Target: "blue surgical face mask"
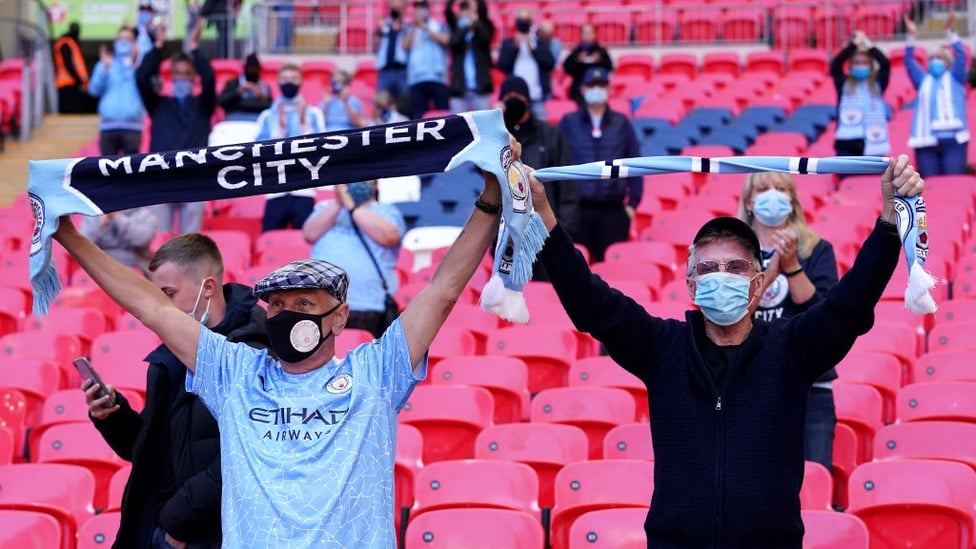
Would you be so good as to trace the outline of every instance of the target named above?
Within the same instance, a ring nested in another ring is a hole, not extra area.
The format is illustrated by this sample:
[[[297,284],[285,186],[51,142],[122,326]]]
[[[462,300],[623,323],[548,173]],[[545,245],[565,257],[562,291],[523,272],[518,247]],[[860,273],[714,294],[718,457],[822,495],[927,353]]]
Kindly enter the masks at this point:
[[[113,45],[114,55],[121,58],[128,57],[132,52],[133,45],[130,41],[122,39],[116,39]]]
[[[595,105],[607,103],[609,93],[607,87],[595,86],[587,87],[583,90],[583,98],[588,105]]]
[[[871,73],[871,67],[865,66],[855,66],[851,68],[850,73],[852,77],[858,80],[865,80],[870,77]]]
[[[367,182],[356,182],[354,183],[347,184],[346,189],[354,203],[358,205],[368,201],[373,197],[373,185]]]
[[[193,88],[193,80],[186,78],[173,79],[172,86],[172,92],[174,97],[179,98],[187,98],[192,94]]]
[[[939,58],[934,58],[929,61],[928,66],[928,71],[932,76],[937,78],[942,76],[946,70],[946,65],[945,61]]]
[[[188,313],[191,318],[196,318],[196,311],[202,296],[202,292],[207,281],[205,279],[201,282],[194,305],[191,311]],[[198,321],[204,326],[209,317],[212,296],[207,298],[207,302],[205,310]]]
[[[470,18],[466,17],[462,17],[457,20],[458,27],[459,29],[464,30],[465,30],[470,26],[471,22]]]
[[[790,196],[776,189],[770,189],[755,196],[754,201],[753,212],[757,220],[764,225],[770,227],[778,227],[784,223],[793,212]]]
[[[139,26],[147,26],[151,21],[153,17],[153,13],[146,11],[140,11],[138,14],[137,22]]]
[[[706,318],[717,325],[728,326],[740,321],[747,314],[751,300],[750,289],[753,278],[742,276],[720,271],[696,277],[696,287],[694,303],[698,305]]]

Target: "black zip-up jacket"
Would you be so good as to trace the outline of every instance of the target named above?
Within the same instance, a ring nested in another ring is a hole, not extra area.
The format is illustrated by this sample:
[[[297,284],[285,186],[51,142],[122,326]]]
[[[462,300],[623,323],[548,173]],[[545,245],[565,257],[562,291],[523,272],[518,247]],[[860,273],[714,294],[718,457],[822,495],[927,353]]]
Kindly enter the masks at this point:
[[[145,407],[142,412],[135,412],[121,393],[117,393],[120,409],[103,420],[92,419],[94,425],[117,454],[133,464],[123,497],[121,523],[113,549],[138,549],[151,547],[152,531],[160,526],[176,539],[191,543],[191,547],[220,547],[220,510],[221,488],[219,433],[217,423],[199,398],[185,390],[186,367],[162,344],[145,358],[148,363]],[[259,348],[266,348],[268,344],[265,328],[265,313],[248,287],[238,284],[225,284],[224,290],[227,306],[224,318],[213,330],[234,340]]]
[[[645,526],[649,548],[801,548],[803,533],[799,497],[804,468],[803,439],[805,410],[810,384],[847,354],[857,337],[872,328],[875,307],[899,259],[900,240],[895,229],[879,222],[864,244],[852,268],[822,300],[799,315],[771,323],[755,320],[751,332],[729,363],[724,387],[717,388],[703,361],[704,321],[700,311],[688,311],[685,321],[659,319],[591,273],[566,233],[557,226],[539,255],[564,306],[577,328],[600,340],[617,363],[643,380],[648,389],[652,436],[655,454],[655,488]]]
[[[162,95],[157,91],[158,79],[164,53],[156,47],[146,54],[136,72],[137,85],[144,105],[151,118],[150,152],[158,152],[190,148],[207,147],[211,127],[211,120],[217,105],[217,97],[215,87],[215,74],[209,61],[198,49],[191,53],[194,67],[201,81],[201,94],[187,97],[184,109],[175,97],[168,95]]]

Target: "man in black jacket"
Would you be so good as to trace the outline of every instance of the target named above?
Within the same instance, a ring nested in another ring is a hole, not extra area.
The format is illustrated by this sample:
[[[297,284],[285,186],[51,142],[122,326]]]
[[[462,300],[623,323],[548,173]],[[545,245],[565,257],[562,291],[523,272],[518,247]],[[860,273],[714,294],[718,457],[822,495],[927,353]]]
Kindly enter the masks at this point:
[[[226,83],[218,98],[218,104],[224,111],[226,120],[235,120],[256,121],[261,112],[269,108],[272,102],[270,85],[260,79],[261,73],[261,65],[256,53],[250,53],[245,60],[242,74],[237,78],[229,79]]]
[[[515,35],[502,41],[498,57],[497,67],[508,75],[521,77],[527,84],[531,101],[531,108],[534,118],[538,120],[547,120],[545,105],[545,100],[552,98],[551,83],[551,73],[556,62],[550,40],[533,28],[532,12],[525,7],[518,11],[515,22],[516,31]]]
[[[151,119],[150,153],[182,149],[207,147],[211,127],[211,119],[216,108],[215,76],[210,62],[198,47],[203,23],[201,19],[188,39],[191,54],[179,53],[171,58],[172,95],[161,95],[159,78],[166,38],[164,30],[161,26],[156,31],[155,48],[146,54],[136,73],[137,84],[144,106]],[[186,203],[182,204],[165,204],[152,206],[161,231],[179,234],[197,232],[201,229],[204,203]],[[200,94],[196,95],[192,92],[198,74],[200,79]],[[179,210],[179,227],[174,231],[173,220],[175,210]]]
[[[504,80],[500,87],[499,98],[503,103],[504,118],[507,129],[522,146],[521,158],[524,164],[538,169],[574,164],[572,151],[565,137],[559,128],[535,117],[530,107],[530,94],[528,84],[519,76],[510,76]],[[565,181],[551,182],[544,184],[548,201],[552,206],[557,220],[561,226],[572,234],[576,231],[578,219],[579,198],[576,181]],[[533,280],[548,280],[540,262],[533,264]]]
[[[116,406],[106,409],[94,404],[96,387],[84,386],[93,424],[117,454],[132,463],[132,470],[123,497],[121,522],[114,548],[167,547],[162,540],[176,547],[185,542],[188,548],[219,548],[221,539],[220,520],[221,480],[218,425],[199,398],[185,391],[186,368],[164,344],[145,357],[148,364],[145,409],[136,413],[122,394],[115,392]],[[214,240],[199,234],[184,234],[171,239],[160,247],[149,266],[150,279],[170,296],[175,304],[194,318],[232,341],[241,341],[258,348],[267,347],[264,310],[259,306],[249,287],[234,283],[222,284],[223,268],[221,256]]]
[[[454,0],[448,0],[445,9],[445,18],[450,30],[449,48],[451,53],[451,66],[449,90],[451,111],[456,113],[467,111],[489,109],[493,85],[491,74],[492,63],[491,54],[491,44],[495,31],[494,25],[489,18],[486,0],[462,0],[458,5],[458,12],[454,11]]]
[[[647,387],[655,458],[655,486],[645,526],[649,546],[658,549],[700,547],[801,549],[803,534],[799,496],[804,469],[804,418],[808,392],[815,379],[843,359],[858,337],[871,330],[875,308],[899,260],[900,246],[893,195],[912,196],[921,193],[925,185],[904,154],[893,160],[881,178],[882,213],[851,268],[819,303],[792,317],[768,322],[753,318],[763,287],[759,239],[743,221],[728,216],[711,220],[698,231],[688,257],[687,286],[700,310],[687,311],[685,321],[651,317],[642,306],[593,275],[557,222],[540,183],[533,178],[531,199],[551,234],[539,256],[566,311],[579,330],[593,335],[620,366],[642,379]],[[560,541],[562,533],[554,532],[554,541]]]

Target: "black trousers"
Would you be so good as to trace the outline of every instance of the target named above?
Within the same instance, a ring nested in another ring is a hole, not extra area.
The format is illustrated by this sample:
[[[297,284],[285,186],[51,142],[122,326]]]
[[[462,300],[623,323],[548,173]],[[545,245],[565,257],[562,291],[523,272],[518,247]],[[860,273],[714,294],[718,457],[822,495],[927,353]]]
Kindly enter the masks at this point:
[[[314,198],[305,196],[285,195],[267,200],[262,221],[262,232],[271,230],[291,228],[300,230],[314,208]]]
[[[579,206],[579,220],[577,228],[573,236],[575,241],[589,249],[591,263],[603,261],[606,248],[611,244],[628,240],[630,228],[630,219],[625,210],[623,203],[605,204],[598,204],[581,202]]]
[[[345,327],[348,328],[362,329],[370,332],[375,338],[379,338],[387,328],[384,324],[384,313],[379,311],[350,311]]]

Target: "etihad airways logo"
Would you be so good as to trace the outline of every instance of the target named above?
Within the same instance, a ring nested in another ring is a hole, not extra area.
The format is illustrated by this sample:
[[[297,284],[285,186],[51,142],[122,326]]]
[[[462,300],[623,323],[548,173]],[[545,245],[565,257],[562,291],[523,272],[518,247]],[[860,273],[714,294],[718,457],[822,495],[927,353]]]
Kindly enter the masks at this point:
[[[255,423],[283,427],[287,427],[283,430],[268,429],[260,438],[275,441],[282,441],[295,440],[314,441],[331,432],[332,428],[340,422],[348,412],[348,408],[340,410],[322,410],[304,407],[300,408],[284,407],[282,408],[252,408],[248,414],[249,419]]]

